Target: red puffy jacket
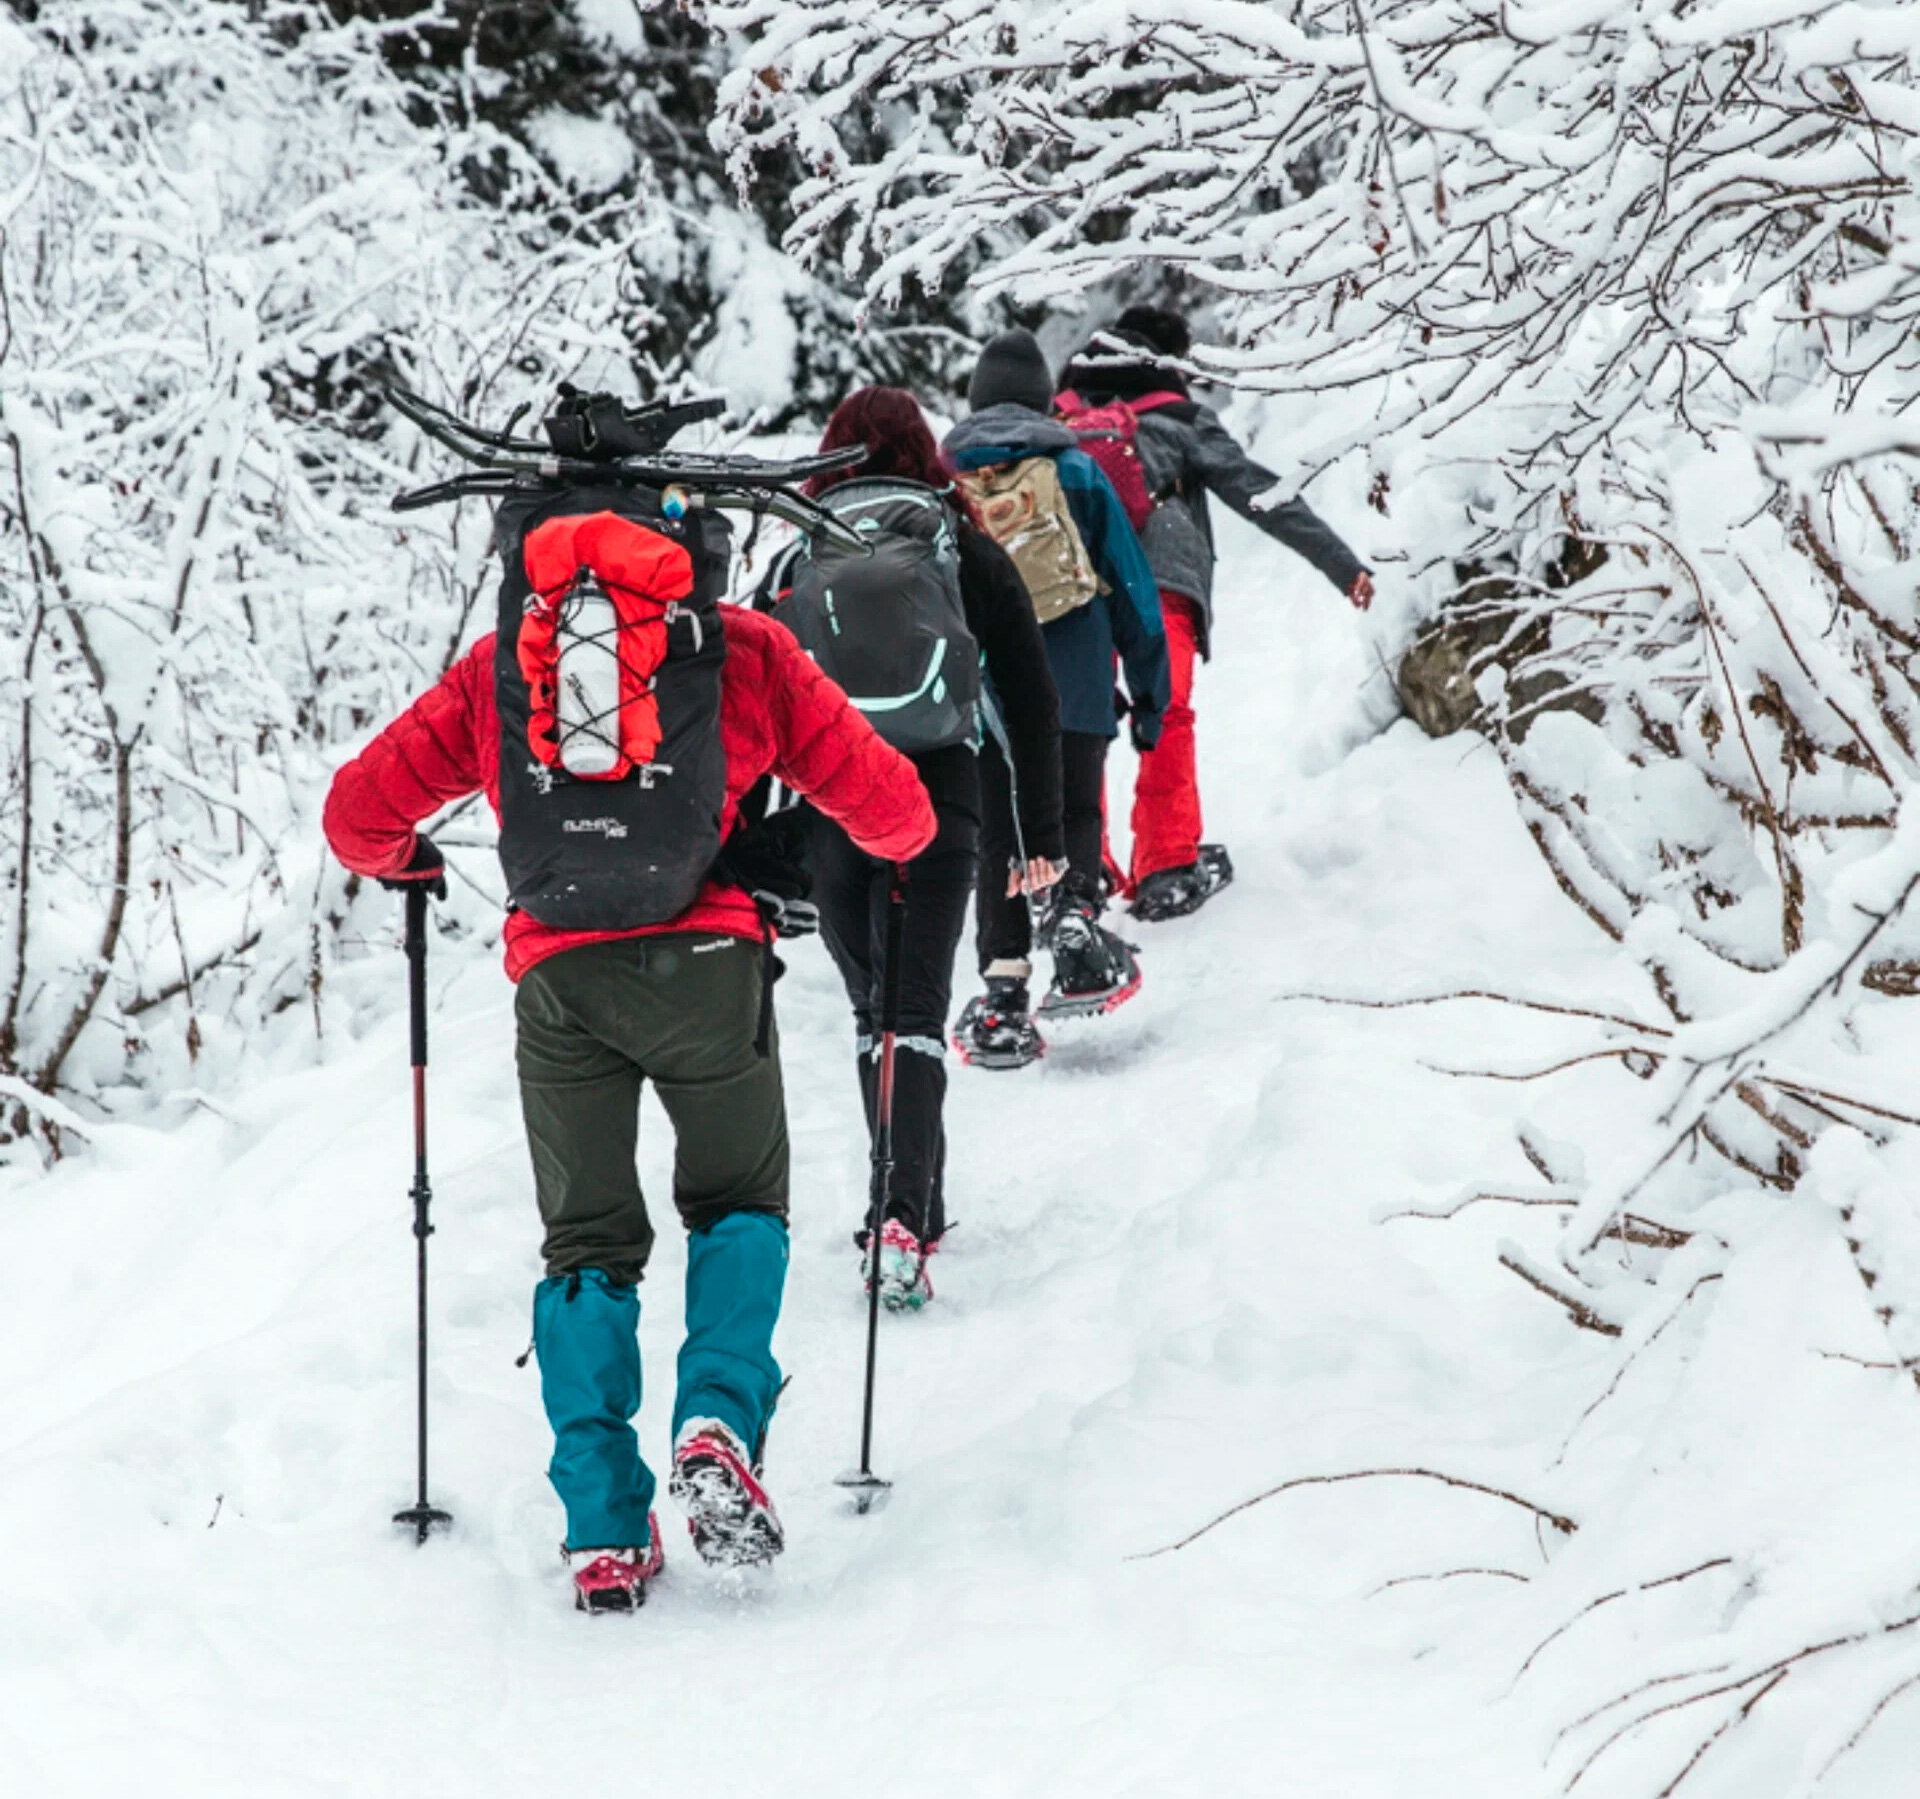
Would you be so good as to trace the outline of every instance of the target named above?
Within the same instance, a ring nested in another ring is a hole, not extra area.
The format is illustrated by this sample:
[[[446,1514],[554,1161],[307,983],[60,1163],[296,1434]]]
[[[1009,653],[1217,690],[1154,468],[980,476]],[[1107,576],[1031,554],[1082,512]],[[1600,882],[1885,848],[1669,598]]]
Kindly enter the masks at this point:
[[[786,627],[749,609],[726,608],[727,655],[722,672],[721,731],[728,769],[722,838],[733,828],[740,798],[769,771],[838,823],[866,853],[890,860],[909,860],[927,846],[937,830],[933,810],[911,762],[881,739],[835,683],[806,656]],[[418,823],[482,787],[498,815],[499,722],[494,699],[494,635],[488,634],[334,777],[322,820],[332,851],[350,870],[375,879],[400,871],[413,855]],[[521,910],[510,913],[505,929],[506,972],[516,980],[541,959],[584,943],[667,932],[715,932],[762,940],[766,930],[751,899],[740,890],[709,883],[695,904],[674,921],[625,932],[568,932],[543,925]]]

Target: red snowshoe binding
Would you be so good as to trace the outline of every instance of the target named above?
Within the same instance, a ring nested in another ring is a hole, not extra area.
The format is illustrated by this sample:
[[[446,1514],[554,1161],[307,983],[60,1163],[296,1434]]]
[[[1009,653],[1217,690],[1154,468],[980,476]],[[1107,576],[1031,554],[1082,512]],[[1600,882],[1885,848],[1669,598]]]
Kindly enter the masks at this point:
[[[1037,1009],[1040,1017],[1050,1019],[1095,1016],[1111,1012],[1139,991],[1142,975],[1132,947],[1099,925],[1097,907],[1082,896],[1064,896],[1054,910],[1048,931],[1056,971],[1053,985]]]
[[[664,1569],[664,1556],[657,1517],[648,1513],[649,1543],[639,1548],[562,1549],[574,1584],[576,1610],[595,1613],[636,1611],[644,1602],[648,1584]]]
[[[927,1263],[937,1248],[937,1240],[923,1244],[899,1219],[889,1219],[883,1227],[880,1248],[880,1303],[891,1311],[918,1311],[934,1297]],[[863,1230],[858,1237],[862,1250],[863,1284],[871,1276],[871,1262],[868,1253],[867,1233]]]
[[[709,1564],[724,1567],[760,1566],[769,1562],[784,1549],[784,1533],[773,1504],[737,1435],[718,1420],[695,1418],[684,1423],[675,1447],[669,1491],[686,1513],[695,1550]]]

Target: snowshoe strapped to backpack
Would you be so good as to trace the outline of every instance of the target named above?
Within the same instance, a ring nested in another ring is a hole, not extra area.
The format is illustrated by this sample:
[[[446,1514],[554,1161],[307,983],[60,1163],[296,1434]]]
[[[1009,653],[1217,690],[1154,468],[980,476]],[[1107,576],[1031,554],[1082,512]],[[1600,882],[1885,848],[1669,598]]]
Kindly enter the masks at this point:
[[[968,628],[959,584],[958,549],[951,513],[938,491],[914,481],[875,478],[844,481],[820,496],[820,504],[867,542],[872,554],[859,556],[814,539],[802,539],[774,584],[788,589],[776,612],[816,663],[842,688],[883,739],[899,751],[915,753],[976,741],[980,687],[980,651]]]
[[[727,781],[719,718],[725,642],[717,601],[729,572],[730,530],[725,520],[706,510],[669,520],[648,488],[610,485],[511,498],[497,512],[494,535],[503,563],[494,672],[500,725],[501,856],[510,902],[544,924],[567,930],[622,930],[668,922],[693,903],[718,852]]]
[[[1100,589],[1100,581],[1075,524],[1052,457],[1039,454],[1009,463],[992,464],[955,475],[956,483],[972,502],[985,528],[1014,561],[1043,626],[1089,602]]]

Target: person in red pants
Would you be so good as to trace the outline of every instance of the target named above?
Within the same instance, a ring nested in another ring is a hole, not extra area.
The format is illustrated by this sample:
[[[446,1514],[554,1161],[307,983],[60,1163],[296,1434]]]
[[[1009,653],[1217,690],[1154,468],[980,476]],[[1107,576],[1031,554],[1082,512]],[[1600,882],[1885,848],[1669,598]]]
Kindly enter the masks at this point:
[[[1280,478],[1250,458],[1212,409],[1190,398],[1185,378],[1170,360],[1186,357],[1192,342],[1186,319],[1167,309],[1140,306],[1127,309],[1106,335],[1138,347],[1138,355],[1089,349],[1064,371],[1060,384],[1064,404],[1074,407],[1125,403],[1136,419],[1134,444],[1152,509],[1139,535],[1160,590],[1172,691],[1158,743],[1141,755],[1132,815],[1133,851],[1127,878],[1134,916],[1154,921],[1194,912],[1233,877],[1225,847],[1203,843],[1192,693],[1195,660],[1211,656],[1214,549],[1208,505],[1209,493],[1308,561],[1362,611],[1371,603],[1372,575],[1336,533],[1299,497],[1277,505],[1256,506]]]

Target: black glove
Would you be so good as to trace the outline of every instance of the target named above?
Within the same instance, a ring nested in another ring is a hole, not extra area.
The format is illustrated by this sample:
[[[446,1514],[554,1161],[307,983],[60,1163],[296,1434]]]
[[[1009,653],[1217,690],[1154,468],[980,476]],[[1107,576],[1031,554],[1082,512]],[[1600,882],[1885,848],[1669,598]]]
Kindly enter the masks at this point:
[[[782,896],[767,890],[754,890],[751,896],[777,938],[790,939],[817,934],[820,927],[818,907],[808,899]]]
[[[714,879],[749,892],[776,935],[786,938],[815,934],[819,927],[818,909],[810,902],[811,878],[805,859],[807,817],[798,807],[778,811],[755,823],[735,828],[714,867]]]
[[[396,873],[379,878],[379,885],[390,891],[404,891],[417,887],[423,888],[430,897],[444,902],[448,896],[443,854],[428,836],[421,834],[417,836],[414,850],[406,866]]]
[[[1153,749],[1160,739],[1164,720],[1161,712],[1137,704],[1129,714],[1129,734],[1134,749],[1143,754]]]

